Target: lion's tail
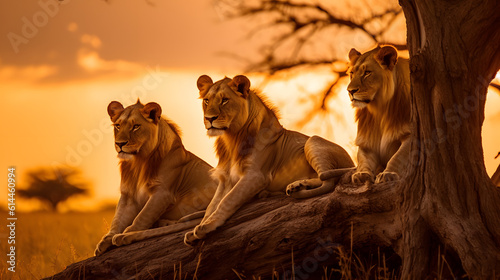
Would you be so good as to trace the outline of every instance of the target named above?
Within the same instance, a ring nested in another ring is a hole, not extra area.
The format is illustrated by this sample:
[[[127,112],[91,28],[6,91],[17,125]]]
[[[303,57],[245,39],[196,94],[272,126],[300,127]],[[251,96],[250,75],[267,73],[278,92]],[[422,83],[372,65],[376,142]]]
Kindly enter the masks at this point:
[[[347,168],[342,168],[329,170],[325,171],[320,174],[319,175],[320,180],[324,181],[328,180],[332,178],[339,177],[350,171],[356,170],[356,167],[351,167]]]

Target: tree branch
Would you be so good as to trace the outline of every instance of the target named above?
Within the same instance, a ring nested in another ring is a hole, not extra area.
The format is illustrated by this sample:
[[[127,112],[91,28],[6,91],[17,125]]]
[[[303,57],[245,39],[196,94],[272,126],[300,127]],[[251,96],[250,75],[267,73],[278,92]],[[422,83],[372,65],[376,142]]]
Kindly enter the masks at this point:
[[[491,83],[490,86],[496,89],[500,95],[500,85],[495,83]]]
[[[248,67],[253,70],[263,71],[272,75],[279,71],[287,70],[305,63],[316,64],[314,59],[308,59],[304,61],[296,60],[299,58],[304,46],[313,38],[313,35],[321,30],[332,26],[347,27],[355,31],[360,31],[372,38],[375,42],[379,42],[380,35],[389,27],[402,12],[400,7],[393,8],[378,14],[373,14],[369,17],[359,21],[355,21],[350,19],[339,17],[319,3],[315,4],[299,2],[294,2],[271,0],[261,0],[255,7],[240,1],[237,5],[233,6],[233,11],[229,14],[229,18],[256,18],[260,16],[266,16],[274,19],[270,22],[259,26],[249,33],[251,35],[269,29],[276,29],[281,25],[286,25],[290,26],[290,30],[286,31],[281,31],[282,34],[263,46],[265,46],[263,59]],[[291,39],[295,42],[293,51],[289,54],[287,59],[279,59],[277,49]],[[366,27],[375,20],[389,16],[390,18],[386,24],[380,27],[377,32],[372,32]],[[305,35],[300,36],[302,31],[310,28],[310,32]],[[404,49],[405,45],[397,45],[398,49]],[[331,63],[334,59],[329,58],[319,60],[327,60]],[[274,67],[265,68],[268,65],[274,65]],[[389,42],[380,42],[381,43],[391,43]]]

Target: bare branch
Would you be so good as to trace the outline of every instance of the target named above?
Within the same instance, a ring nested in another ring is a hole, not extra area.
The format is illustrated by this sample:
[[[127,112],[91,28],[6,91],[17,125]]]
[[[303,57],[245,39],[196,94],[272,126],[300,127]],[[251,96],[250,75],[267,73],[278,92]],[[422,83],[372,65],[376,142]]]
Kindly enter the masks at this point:
[[[278,0],[258,0],[252,3],[243,1],[219,0],[227,6],[231,4],[233,8],[226,16],[230,18],[243,18],[257,23],[247,35],[252,37],[263,32],[272,35],[271,39],[260,44],[260,56],[257,60],[247,64],[246,72],[258,72],[268,74],[271,78],[280,73],[289,71],[303,67],[319,67],[330,66],[335,63],[343,62],[344,57],[339,57],[337,46],[332,44],[332,52],[311,52],[310,46],[328,47],[335,38],[337,30],[342,30],[356,34],[361,34],[379,44],[392,44],[399,50],[407,50],[406,45],[393,43],[386,39],[387,30],[391,27],[402,14],[402,10],[400,6],[391,7],[384,11],[371,14],[362,18],[353,18],[347,17],[319,2]],[[303,126],[312,118],[318,114],[329,112],[326,101],[338,91],[339,80],[347,76],[344,70],[332,70],[332,75],[336,78],[322,91],[317,93],[321,98],[312,107],[307,109],[303,120],[298,122],[297,126]]]
[[[500,85],[495,83],[491,83],[490,86],[496,89],[500,95]]]
[[[316,61],[319,59],[302,59],[301,56],[304,46],[311,42],[314,34],[326,28],[334,26],[339,27],[347,27],[353,30],[353,32],[360,31],[374,40],[374,42],[385,43],[392,43],[390,42],[380,41],[380,37],[390,25],[392,25],[398,16],[402,14],[402,9],[399,7],[388,10],[378,14],[372,14],[371,17],[356,21],[356,20],[342,17],[335,14],[319,3],[297,2],[291,2],[283,0],[260,0],[257,5],[253,5],[240,1],[234,6],[234,10],[229,15],[230,18],[247,18],[252,19],[260,17],[272,20],[260,25],[248,33],[251,37],[257,33],[269,30],[281,33],[275,38],[271,42],[265,43],[262,49],[263,56],[261,60],[249,66],[248,69],[255,71],[262,71],[273,75],[280,71],[289,70],[306,64],[311,65],[316,65],[323,64]],[[367,26],[375,20],[389,17],[385,25],[379,26],[376,32],[371,31]],[[288,55],[283,52],[279,52],[279,48],[284,46],[286,42],[291,42],[294,46],[292,50]],[[289,30],[281,30],[277,31],[279,26],[289,26]],[[319,60],[333,62],[335,59],[327,58],[320,58]],[[398,49],[406,49],[405,45],[395,44]]]
[[[334,72],[338,74],[338,76],[336,80],[332,83],[330,85],[327,91],[325,93],[324,91],[323,97],[321,103],[321,108],[326,110],[326,102],[328,98],[334,91],[333,91],[342,77],[346,77],[348,75],[344,72]]]

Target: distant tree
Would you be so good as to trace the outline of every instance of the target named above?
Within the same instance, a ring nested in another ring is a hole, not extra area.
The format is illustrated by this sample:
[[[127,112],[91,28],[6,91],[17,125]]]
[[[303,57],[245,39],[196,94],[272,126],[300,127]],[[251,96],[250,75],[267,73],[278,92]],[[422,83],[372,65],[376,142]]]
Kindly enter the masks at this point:
[[[35,198],[47,204],[53,211],[57,211],[57,206],[71,197],[88,193],[87,184],[80,177],[80,171],[73,168],[61,168],[63,167],[53,168],[48,167],[46,168],[41,168],[27,172],[28,182],[28,188],[18,190],[19,195],[26,198]]]

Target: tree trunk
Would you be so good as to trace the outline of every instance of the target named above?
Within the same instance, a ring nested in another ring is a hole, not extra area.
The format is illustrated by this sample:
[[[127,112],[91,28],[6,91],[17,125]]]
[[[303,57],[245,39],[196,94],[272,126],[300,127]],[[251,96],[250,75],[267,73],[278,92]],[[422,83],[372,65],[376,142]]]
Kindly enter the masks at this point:
[[[317,275],[324,275],[323,268],[338,262],[340,257],[348,258],[351,245],[354,250],[372,248],[377,255],[377,248],[384,250],[391,247],[401,236],[401,226],[396,214],[395,199],[398,190],[387,184],[381,184],[371,189],[363,188],[338,187],[335,193],[305,200],[297,200],[283,196],[256,200],[244,206],[221,228],[206,238],[203,243],[191,248],[183,243],[183,233],[177,233],[117,248],[99,257],[94,257],[68,266],[65,270],[47,279],[113,279],[174,279],[174,271],[183,276],[176,279],[194,279],[194,275],[199,279],[238,279],[237,273],[250,279],[261,276],[266,279],[274,273],[278,274],[280,279],[292,279],[293,272],[296,279],[320,279]],[[399,257],[393,261],[400,265]],[[294,265],[292,270],[292,257]]]
[[[500,1],[493,0],[477,1],[401,0],[407,22],[412,90],[412,119],[414,124],[412,142],[412,159],[401,198],[401,209],[404,241],[400,253],[403,259],[402,279],[422,279],[429,275],[433,266],[436,262],[432,252],[446,249],[459,258],[453,265],[462,266],[469,276],[476,279],[489,279],[500,276],[500,192],[487,175],[484,164],[481,135],[487,88],[500,66]]]
[[[500,187],[500,165],[499,165],[496,170],[494,174],[493,174],[491,178],[492,182],[497,186]]]

